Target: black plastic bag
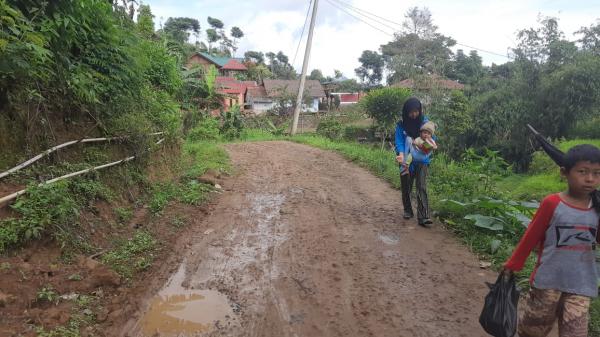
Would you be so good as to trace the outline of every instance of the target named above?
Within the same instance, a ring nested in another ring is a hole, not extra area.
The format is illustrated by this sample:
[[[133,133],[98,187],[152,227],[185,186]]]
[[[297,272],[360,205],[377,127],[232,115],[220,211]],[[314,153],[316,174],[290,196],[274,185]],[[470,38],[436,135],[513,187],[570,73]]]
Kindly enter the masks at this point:
[[[517,327],[517,310],[519,295],[519,291],[516,286],[514,275],[508,276],[501,272],[495,284],[488,284],[490,291],[486,297],[483,309],[480,316],[479,321],[484,330],[491,335],[497,337],[514,337]]]

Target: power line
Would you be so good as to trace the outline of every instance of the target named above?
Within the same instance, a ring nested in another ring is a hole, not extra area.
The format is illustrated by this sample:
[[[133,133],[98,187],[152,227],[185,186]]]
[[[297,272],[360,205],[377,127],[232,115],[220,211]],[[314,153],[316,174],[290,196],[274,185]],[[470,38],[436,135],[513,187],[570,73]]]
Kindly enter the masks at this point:
[[[299,50],[302,40],[305,30],[309,15],[310,15],[310,11],[312,3],[312,0],[309,0],[309,4],[305,18],[305,19],[302,31],[298,44],[296,51],[293,58],[292,67],[296,64],[295,63]]]
[[[354,6],[349,3],[342,0],[333,0],[335,2],[352,9],[356,12],[360,12],[365,13],[362,17],[368,17],[368,15],[401,27],[404,26],[403,25],[394,21],[385,18],[365,10],[358,8]],[[456,41],[456,45],[461,46],[489,54],[507,58],[513,59],[507,55],[491,51],[457,42]],[[390,28],[395,29],[395,28],[383,23],[379,22],[378,23]],[[346,13],[365,23],[366,22],[347,12]],[[384,32],[380,29],[376,28],[369,24],[372,27],[378,30]],[[389,35],[389,33],[385,32],[384,33]],[[330,2],[331,4],[331,0],[327,0]],[[369,19],[373,20],[372,18]]]
[[[333,0],[337,4],[345,7],[360,16],[369,20],[371,20],[380,25],[384,26],[393,30],[394,32],[400,30],[396,27],[392,26],[385,23],[381,22],[381,18],[385,21],[388,21],[386,20],[371,13],[364,11],[349,4],[345,2],[338,0]],[[371,17],[374,16],[375,18]]]
[[[347,11],[342,7],[330,0],[327,0],[329,4],[356,19],[368,25],[374,29],[375,29],[385,34],[393,37],[395,35],[393,34],[385,31],[358,17],[351,13]]]
[[[403,25],[375,14],[359,8],[354,6],[351,4],[345,1],[341,0],[334,0],[337,2],[358,12],[362,12],[364,16],[371,16],[377,19],[385,21],[403,28]],[[385,25],[395,30],[398,30],[394,27],[389,26]]]
[[[494,52],[485,50],[483,49],[467,45],[456,42],[456,45],[462,46],[464,47],[473,49],[479,51],[494,55],[504,57],[509,59],[513,59],[507,55]]]

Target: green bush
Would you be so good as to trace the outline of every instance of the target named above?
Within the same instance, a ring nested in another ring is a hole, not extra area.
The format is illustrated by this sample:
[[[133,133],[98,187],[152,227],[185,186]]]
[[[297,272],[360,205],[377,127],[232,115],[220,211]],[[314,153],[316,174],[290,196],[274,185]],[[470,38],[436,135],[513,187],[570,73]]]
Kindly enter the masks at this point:
[[[230,140],[239,138],[244,130],[244,121],[241,114],[240,107],[236,105],[221,114],[222,122],[220,132],[225,138]]]
[[[220,123],[218,119],[210,117],[207,117],[199,122],[196,127],[195,127],[189,132],[187,137],[189,141],[216,141],[220,139]]]
[[[375,131],[373,127],[369,126],[352,125],[348,125],[344,127],[343,134],[343,138],[346,140],[356,141],[359,140],[364,140],[373,141],[375,138],[374,131]]]
[[[341,123],[333,118],[323,118],[319,123],[316,130],[317,134],[328,138],[333,140],[337,140],[341,139],[343,135],[344,129]]]
[[[552,160],[545,152],[541,151],[537,151],[533,153],[531,162],[528,170],[528,174],[548,174],[554,172],[558,172],[557,166]]]
[[[34,185],[29,187],[27,193],[16,200],[10,207],[18,213],[18,217],[4,219],[0,221],[0,253],[12,246],[22,244],[32,239],[37,239],[48,232],[56,238],[70,230],[75,218],[78,214],[79,205],[76,197],[70,192],[68,182],[60,182],[53,184],[40,187]]]
[[[365,110],[367,114],[375,120],[379,128],[386,134],[390,132],[396,121],[401,118],[403,104],[409,97],[411,94],[411,90],[406,88],[390,87],[385,87],[371,91],[360,101],[361,107]]]
[[[585,119],[577,122],[568,132],[568,138],[579,139],[583,139],[587,138],[592,139],[600,139],[600,117],[594,117],[596,118]]]

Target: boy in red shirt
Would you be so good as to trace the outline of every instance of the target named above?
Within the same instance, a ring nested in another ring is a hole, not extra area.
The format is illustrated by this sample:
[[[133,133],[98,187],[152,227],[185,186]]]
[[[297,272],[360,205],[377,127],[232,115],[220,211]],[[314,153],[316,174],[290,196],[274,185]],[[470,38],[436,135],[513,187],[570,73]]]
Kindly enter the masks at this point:
[[[518,333],[520,337],[543,337],[548,335],[554,323],[558,319],[560,337],[586,337],[590,299],[598,295],[598,275],[595,262],[595,252],[600,215],[600,205],[593,204],[592,196],[600,185],[600,149],[594,146],[585,144],[576,146],[567,152],[561,172],[568,182],[567,191],[548,196],[542,202],[533,219],[509,260],[505,264],[504,272],[509,274],[522,269],[527,258],[533,249],[537,248],[538,260],[530,279],[531,289],[523,312],[519,320]]]

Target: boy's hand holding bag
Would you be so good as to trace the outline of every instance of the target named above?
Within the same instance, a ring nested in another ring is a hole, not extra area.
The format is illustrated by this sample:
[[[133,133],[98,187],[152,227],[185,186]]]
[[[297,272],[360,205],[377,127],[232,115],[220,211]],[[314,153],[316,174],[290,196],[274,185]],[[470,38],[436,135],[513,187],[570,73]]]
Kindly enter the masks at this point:
[[[510,272],[502,271],[495,284],[488,284],[490,291],[486,297],[483,309],[480,316],[479,321],[484,330],[491,335],[495,337],[514,337],[517,327],[517,308],[520,290],[516,287],[515,276]]]

